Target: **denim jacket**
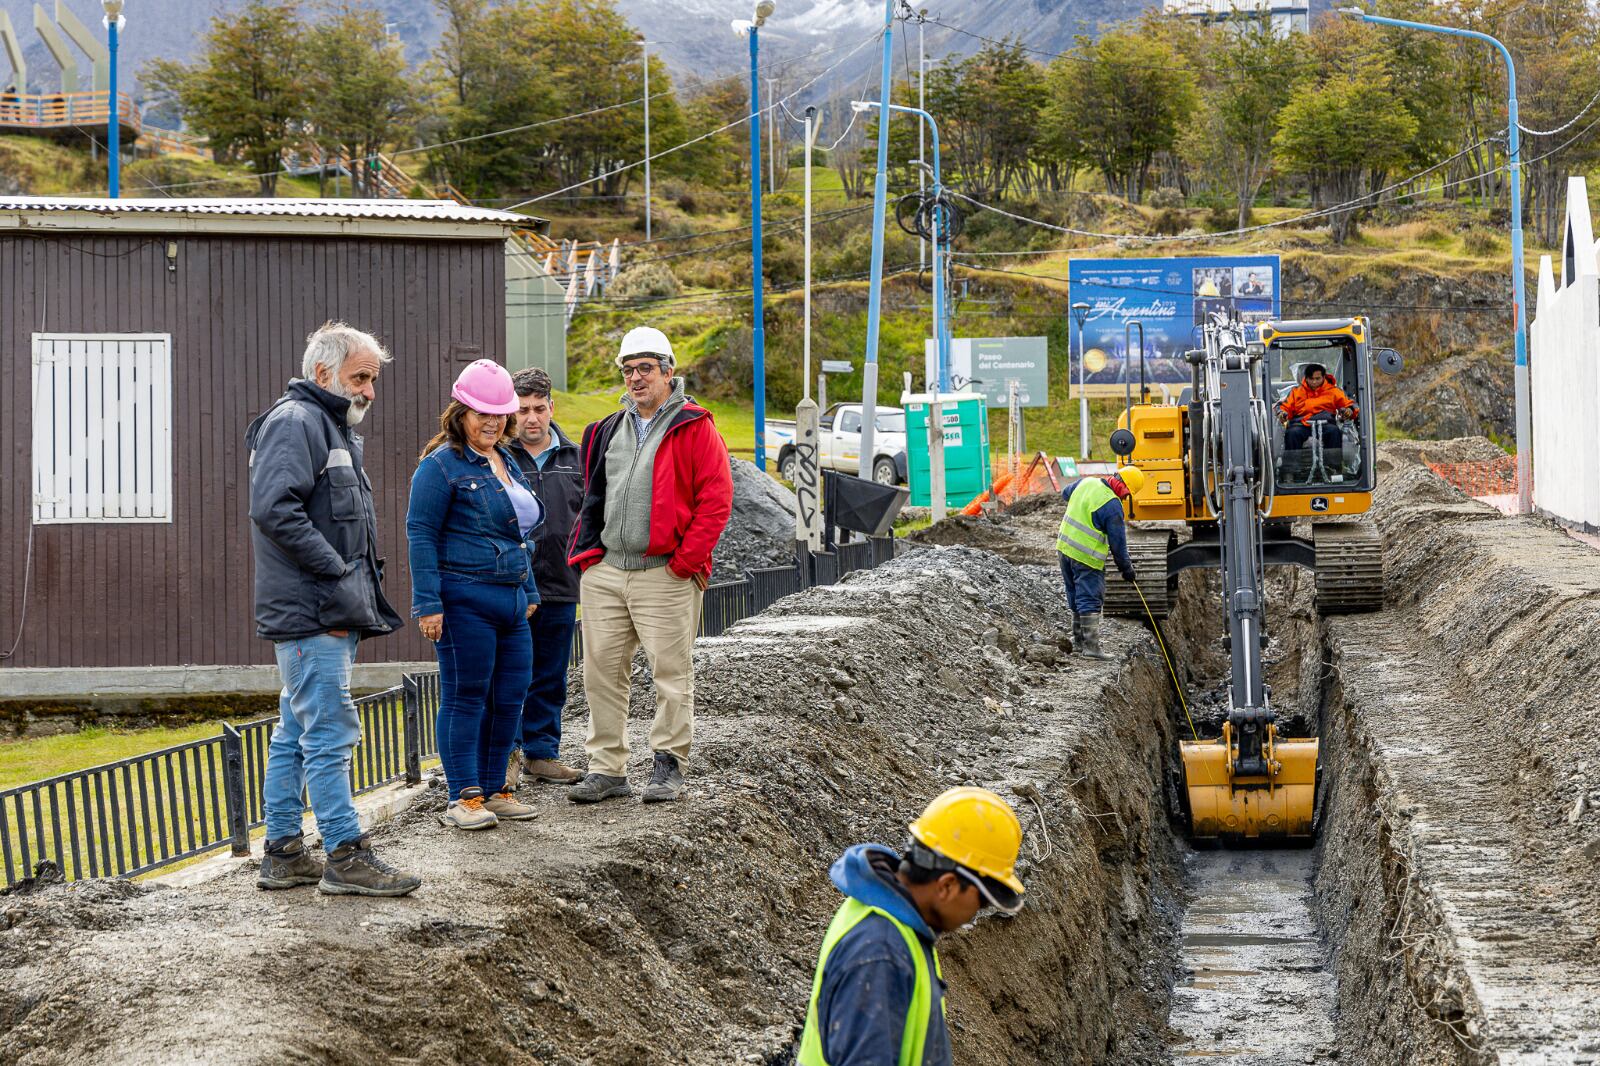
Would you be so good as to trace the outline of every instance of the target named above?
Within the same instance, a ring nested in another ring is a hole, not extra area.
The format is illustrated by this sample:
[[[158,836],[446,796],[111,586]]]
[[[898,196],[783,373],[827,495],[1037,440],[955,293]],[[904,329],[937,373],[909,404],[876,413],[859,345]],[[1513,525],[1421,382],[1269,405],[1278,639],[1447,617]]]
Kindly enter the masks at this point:
[[[439,579],[446,571],[491,584],[523,584],[531,604],[539,602],[529,546],[520,535],[517,515],[506,490],[495,475],[487,459],[468,448],[463,455],[445,444],[422,459],[413,475],[406,523],[413,594],[412,617],[420,617],[443,612]],[[528,481],[507,447],[498,448],[510,476],[529,489]]]

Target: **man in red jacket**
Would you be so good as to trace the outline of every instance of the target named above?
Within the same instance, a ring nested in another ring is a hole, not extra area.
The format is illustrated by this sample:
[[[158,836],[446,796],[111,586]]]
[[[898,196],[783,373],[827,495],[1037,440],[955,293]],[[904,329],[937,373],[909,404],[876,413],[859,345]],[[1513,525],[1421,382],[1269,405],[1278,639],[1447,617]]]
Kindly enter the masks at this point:
[[[628,740],[626,733],[633,656],[641,644],[650,663],[656,691],[656,710],[649,738],[654,762],[642,802],[676,801],[684,790],[683,765],[689,753],[693,728],[693,641],[699,625],[703,595],[712,571],[712,553],[732,511],[732,481],[727,450],[709,412],[688,400],[682,379],[674,377],[675,358],[669,341],[658,329],[640,326],[625,335],[616,358],[626,390],[622,410],[586,428],[581,449],[585,488],[569,551],[569,562],[582,570],[580,589],[584,685],[591,715],[587,740],[588,774],[568,792],[572,801],[590,803],[633,794],[627,779]]]

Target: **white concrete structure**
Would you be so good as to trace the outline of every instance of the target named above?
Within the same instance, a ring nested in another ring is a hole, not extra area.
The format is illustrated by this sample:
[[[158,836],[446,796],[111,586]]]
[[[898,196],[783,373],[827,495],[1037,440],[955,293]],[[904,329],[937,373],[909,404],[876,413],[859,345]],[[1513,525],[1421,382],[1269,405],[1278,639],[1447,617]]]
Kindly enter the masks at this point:
[[[1277,36],[1285,37],[1294,32],[1307,33],[1309,22],[1309,0],[1164,0],[1163,8],[1167,14],[1198,19],[1208,23],[1242,23],[1252,20],[1265,21]]]
[[[1592,534],[1600,529],[1600,261],[1584,177],[1570,177],[1561,268],[1557,278],[1550,255],[1541,256],[1535,315],[1529,325],[1534,507],[1549,517]]]

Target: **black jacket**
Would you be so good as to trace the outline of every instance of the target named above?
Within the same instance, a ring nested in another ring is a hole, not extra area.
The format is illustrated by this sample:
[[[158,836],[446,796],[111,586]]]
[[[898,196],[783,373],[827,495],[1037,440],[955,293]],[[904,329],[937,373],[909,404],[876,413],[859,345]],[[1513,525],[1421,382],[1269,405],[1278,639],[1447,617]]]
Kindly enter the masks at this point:
[[[579,598],[579,571],[567,563],[567,547],[583,496],[583,475],[578,444],[571,441],[553,421],[549,429],[555,436],[556,444],[542,472],[533,458],[518,442],[509,449],[545,509],[545,521],[533,535],[535,551],[534,572],[542,603],[578,602]]]
[[[377,524],[370,481],[363,470],[363,439],[345,423],[349,402],[308,381],[296,378],[279,399],[248,426],[250,512],[255,570],[255,614],[258,636],[273,641],[300,639],[339,629],[357,631],[363,638],[391,633],[404,624],[383,595],[381,584],[383,562],[376,555]]]

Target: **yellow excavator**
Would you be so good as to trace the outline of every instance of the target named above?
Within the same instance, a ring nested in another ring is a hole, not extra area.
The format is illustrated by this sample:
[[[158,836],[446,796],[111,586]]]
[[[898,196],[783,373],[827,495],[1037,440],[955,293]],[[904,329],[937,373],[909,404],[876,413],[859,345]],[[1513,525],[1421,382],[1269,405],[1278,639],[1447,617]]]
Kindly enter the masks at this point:
[[[1112,451],[1145,472],[1144,486],[1123,503],[1131,522],[1166,524],[1165,528],[1129,525],[1128,548],[1137,573],[1132,584],[1108,575],[1105,610],[1116,615],[1164,617],[1180,571],[1197,567],[1220,568],[1230,670],[1230,707],[1219,737],[1180,742],[1184,783],[1181,797],[1194,839],[1307,839],[1314,835],[1318,739],[1280,737],[1264,675],[1263,652],[1268,645],[1265,567],[1294,564],[1314,571],[1316,610],[1325,615],[1380,609],[1384,595],[1381,542],[1374,527],[1354,520],[1371,509],[1375,480],[1373,369],[1395,374],[1402,366],[1398,352],[1370,346],[1370,325],[1365,318],[1266,322],[1251,328],[1214,313],[1203,327],[1203,347],[1186,352],[1192,381],[1175,403],[1152,403],[1144,377],[1141,337],[1139,400],[1134,402],[1130,374],[1124,411],[1111,438]],[[1343,412],[1322,411],[1307,425],[1288,434],[1278,408],[1313,366],[1338,383],[1354,405]],[[1294,525],[1312,519],[1309,538],[1296,535]]]

